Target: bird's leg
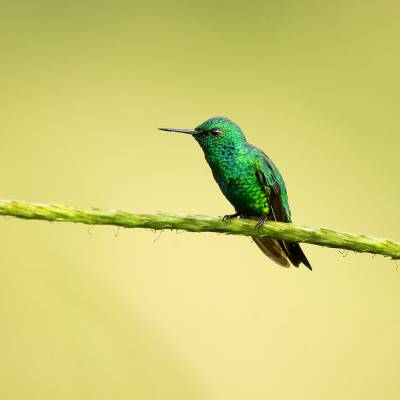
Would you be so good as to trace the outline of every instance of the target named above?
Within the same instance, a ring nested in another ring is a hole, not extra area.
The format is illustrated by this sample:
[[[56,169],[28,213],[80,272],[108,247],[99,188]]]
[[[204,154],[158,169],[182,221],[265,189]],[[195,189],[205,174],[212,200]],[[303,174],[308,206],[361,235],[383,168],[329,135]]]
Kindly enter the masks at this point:
[[[229,214],[224,216],[223,219],[223,220],[226,224],[232,219],[240,216],[240,214],[239,213],[235,213],[233,214]]]
[[[262,230],[265,223],[268,219],[268,215],[265,215],[258,219],[258,221],[256,225],[256,227],[258,230]]]

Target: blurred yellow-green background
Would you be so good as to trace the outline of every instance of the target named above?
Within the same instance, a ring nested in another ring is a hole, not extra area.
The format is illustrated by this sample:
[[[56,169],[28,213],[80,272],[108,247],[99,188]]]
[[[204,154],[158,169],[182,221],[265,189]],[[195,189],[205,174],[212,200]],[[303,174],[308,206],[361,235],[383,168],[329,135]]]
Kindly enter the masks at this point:
[[[0,2],[0,174],[2,198],[132,210],[136,212],[165,212],[222,215],[233,211],[214,182],[199,147],[190,137],[157,133],[158,126],[193,127],[212,115],[226,115],[241,125],[249,140],[266,151],[279,167],[286,180],[293,217],[297,223],[399,239],[400,59],[399,55],[400,5],[395,1],[300,1],[250,2],[14,1]],[[5,399],[204,399],[208,400],[265,399],[398,399],[400,395],[399,363],[400,359],[400,275],[395,262],[385,259],[307,245],[303,247],[315,270],[276,268],[246,237],[133,230],[1,218],[0,223],[0,398]]]

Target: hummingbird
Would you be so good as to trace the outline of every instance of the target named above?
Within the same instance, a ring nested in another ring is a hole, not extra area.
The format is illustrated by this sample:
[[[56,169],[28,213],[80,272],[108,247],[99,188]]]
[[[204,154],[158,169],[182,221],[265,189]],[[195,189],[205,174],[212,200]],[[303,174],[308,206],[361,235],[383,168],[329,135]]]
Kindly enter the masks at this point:
[[[192,135],[202,148],[205,158],[211,169],[214,178],[226,198],[234,207],[236,213],[223,216],[225,222],[237,217],[257,220],[257,227],[261,230],[266,221],[278,221],[288,223],[292,222],[285,183],[278,169],[268,156],[261,150],[248,142],[241,129],[237,124],[225,117],[212,117],[193,129],[158,128],[163,131],[182,133]],[[255,242],[265,255],[282,267],[289,267],[290,263],[297,268],[301,263],[311,270],[310,264],[298,243],[263,237],[253,237]]]

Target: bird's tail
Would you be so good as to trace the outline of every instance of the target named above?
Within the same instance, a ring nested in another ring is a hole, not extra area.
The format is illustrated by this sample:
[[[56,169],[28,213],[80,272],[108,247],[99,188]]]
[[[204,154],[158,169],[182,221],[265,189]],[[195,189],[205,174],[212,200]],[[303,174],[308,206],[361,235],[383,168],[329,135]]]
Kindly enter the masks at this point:
[[[267,238],[268,237],[254,237],[253,239],[257,245],[263,252],[267,256],[279,265],[283,267],[290,267],[290,263],[297,267],[302,263],[311,270],[312,269],[310,264],[302,250],[299,244],[294,242],[289,242]]]

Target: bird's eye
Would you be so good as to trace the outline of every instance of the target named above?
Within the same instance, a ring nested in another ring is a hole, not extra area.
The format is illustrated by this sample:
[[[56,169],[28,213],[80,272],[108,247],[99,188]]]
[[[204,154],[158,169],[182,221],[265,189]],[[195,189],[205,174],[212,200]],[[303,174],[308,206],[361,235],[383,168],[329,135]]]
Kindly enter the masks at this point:
[[[221,134],[221,130],[217,128],[215,128],[210,131],[210,132],[213,136],[217,136]]]

